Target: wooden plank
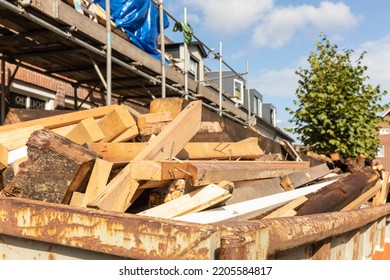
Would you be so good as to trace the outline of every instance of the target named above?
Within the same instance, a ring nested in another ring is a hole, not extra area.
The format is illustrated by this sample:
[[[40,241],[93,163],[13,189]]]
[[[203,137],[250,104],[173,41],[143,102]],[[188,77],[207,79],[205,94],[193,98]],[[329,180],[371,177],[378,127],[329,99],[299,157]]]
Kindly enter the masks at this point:
[[[111,141],[112,143],[116,143],[125,142],[133,139],[137,136],[139,135],[139,130],[137,126],[135,125],[132,126],[126,130],[121,134]]]
[[[205,211],[181,216],[171,219],[175,220],[196,223],[205,224],[230,221],[237,221],[254,218],[260,215],[287,203],[299,197],[307,195],[316,191],[334,182],[335,181],[327,182],[313,185],[306,187],[264,197],[225,206]]]
[[[185,147],[177,156],[177,158],[182,159],[196,159],[200,160],[207,159],[229,159],[233,160],[238,158],[247,160],[252,159],[256,159],[262,157],[264,154],[263,150],[259,147],[258,140],[255,136],[238,142],[220,142],[196,143],[192,142],[188,143]]]
[[[175,199],[167,202],[155,207],[142,212],[138,213],[138,215],[164,218],[171,218],[181,216],[187,214],[198,212],[228,199],[231,197],[231,194],[226,190],[222,188],[215,184],[211,184],[207,186],[199,189]]]
[[[89,117],[97,118],[105,116],[107,114],[119,105],[109,105],[111,106],[106,106],[88,110],[84,110],[66,114],[59,115],[28,121],[12,124],[0,126],[0,132],[7,132],[12,131],[16,129],[24,128],[39,125],[43,125],[43,127],[51,129],[60,127],[72,124],[76,124],[82,120]]]
[[[71,196],[74,191],[79,191],[85,188],[96,157],[96,154],[82,146],[74,143],[64,137],[56,134],[47,129],[43,129],[34,132],[27,143],[28,149],[28,158],[23,167],[3,191],[8,196],[12,196],[21,197],[57,203],[69,203]]]
[[[328,187],[322,189],[309,197],[309,200],[302,205],[297,211],[297,215],[309,215],[311,214],[328,212],[339,211],[363,193],[374,186],[379,177],[376,171],[370,168],[365,168],[367,169],[357,171],[345,177],[340,179]]]
[[[303,170],[298,171],[281,177],[281,185],[286,191],[289,190],[294,189],[303,185],[309,183],[326,175],[331,173],[331,171],[328,167],[326,163],[316,166]]]
[[[84,207],[96,198],[100,194],[104,191],[108,182],[109,177],[112,169],[113,163],[106,161],[102,159],[96,158],[95,162],[85,193],[84,197],[79,206],[83,206]]]
[[[12,124],[22,122],[39,119],[58,115],[71,113],[74,111],[66,110],[51,110],[33,109],[11,108],[10,108],[7,114],[4,124],[9,125],[7,124]]]
[[[382,181],[382,187],[380,191],[376,194],[373,200],[373,205],[381,205],[386,203],[389,190],[389,172],[385,171],[382,171],[383,180]]]
[[[34,125],[30,127],[28,127],[12,130],[10,131],[0,132],[0,143],[4,145],[8,150],[12,150],[25,146],[28,139],[34,131],[38,130],[43,129],[43,126],[39,124],[40,125]]]
[[[198,130],[201,122],[201,101],[194,101],[189,104],[159,135],[149,141],[146,147],[136,156],[134,160],[160,160],[175,156],[182,149]],[[95,207],[100,209],[116,211],[114,210],[125,211],[131,204],[132,198],[136,191],[139,185],[137,181],[132,178],[132,165],[130,162],[107,186],[107,190],[94,200],[89,206]]]
[[[84,195],[86,194],[79,192],[73,192],[71,199],[69,203],[69,205],[74,206],[81,206],[83,203]]]
[[[78,124],[70,124],[72,125],[68,125],[56,128],[51,129],[52,132],[53,130],[53,132],[65,137],[70,131],[74,129],[74,127]]]
[[[295,211],[291,211],[295,208],[301,205],[309,199],[305,196],[301,196],[293,200],[279,208],[262,218],[263,219],[273,218],[282,217],[294,216],[296,213]]]
[[[265,179],[250,180],[240,181],[235,181],[234,184],[235,188],[233,192],[232,197],[225,203],[228,205],[245,201],[284,192],[284,189],[280,185],[280,177],[275,177],[277,178]]]
[[[153,99],[150,103],[150,113],[157,113],[168,112],[170,113],[172,118],[175,118],[182,110],[184,98],[178,98],[174,97],[176,98],[157,98]]]
[[[301,169],[308,168],[308,162],[290,162],[284,161],[278,162],[236,161],[186,161],[182,162],[162,161],[162,180],[183,178],[187,180],[191,185],[196,186],[206,185],[211,183],[215,183],[223,180],[236,181],[271,178],[285,175]]]
[[[86,143],[90,143],[97,142],[103,139],[105,136],[97,123],[94,118],[87,118],[78,123],[69,133],[67,133],[65,137],[74,142],[78,144],[82,145]]]
[[[135,158],[135,156],[139,154],[141,150],[145,148],[147,144],[142,142],[131,142],[127,143],[92,143],[88,144],[88,148],[93,151],[106,160],[114,163],[118,163],[129,162]]]
[[[169,111],[165,111],[163,112],[159,112],[144,114],[139,115],[137,119],[137,124],[139,128],[145,128],[149,125],[153,123],[167,122],[172,121],[173,117],[172,118],[172,113]]]
[[[309,157],[326,163],[333,164],[334,162],[328,157],[327,156],[318,154],[312,151],[308,151],[306,155]]]
[[[348,211],[358,209],[366,202],[370,199],[375,196],[375,194],[379,192],[382,186],[382,184],[379,179],[375,185],[375,186],[369,189],[351,202],[340,210],[341,211]]]
[[[0,170],[1,170],[5,169],[8,165],[8,150],[4,145],[0,143]]]
[[[116,138],[124,132],[129,128],[136,125],[135,121],[127,109],[125,105],[121,105],[116,107],[109,113],[97,122],[100,128],[104,135],[104,138],[99,142],[103,143],[108,142]]]

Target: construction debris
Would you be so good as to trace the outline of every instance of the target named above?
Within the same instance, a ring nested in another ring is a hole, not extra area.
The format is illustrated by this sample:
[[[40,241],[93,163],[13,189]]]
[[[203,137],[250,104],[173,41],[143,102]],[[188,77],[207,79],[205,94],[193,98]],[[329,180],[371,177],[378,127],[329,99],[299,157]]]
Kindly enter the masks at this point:
[[[282,160],[279,154],[265,154],[258,144],[262,136],[244,138],[238,141],[219,141],[227,133],[218,122],[202,122],[202,101],[185,102],[178,97],[152,100],[149,113],[139,112],[124,105],[116,105],[19,122],[0,127],[1,196],[19,197],[71,205],[77,207],[90,207],[108,211],[127,212],[139,215],[198,223],[210,223],[235,220],[262,219],[357,209],[368,203],[385,204],[388,192],[388,175],[384,171],[382,181],[377,170],[370,168],[358,168],[353,172],[340,173],[340,169],[334,167],[336,155],[330,158],[314,154],[309,155],[325,163],[310,167],[310,162],[300,160],[290,161]],[[153,132],[146,138],[145,130]],[[202,137],[209,141],[200,141]]]

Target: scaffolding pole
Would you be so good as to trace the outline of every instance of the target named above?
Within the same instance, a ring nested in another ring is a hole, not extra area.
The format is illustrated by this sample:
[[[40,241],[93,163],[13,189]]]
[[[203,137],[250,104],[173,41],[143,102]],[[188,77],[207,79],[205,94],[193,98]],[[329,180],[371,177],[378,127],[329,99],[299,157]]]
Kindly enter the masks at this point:
[[[106,72],[107,94],[106,101],[106,105],[111,105],[112,101],[111,102],[112,92],[112,82],[111,84],[112,78],[112,44],[111,23],[110,1],[111,0],[106,0],[106,27],[107,31],[106,58],[106,65],[107,63]]]
[[[164,25],[164,17],[163,0],[160,0],[159,5],[159,17],[160,17],[159,21],[160,27],[160,35],[161,41],[160,39],[161,61],[161,89],[162,93],[161,94],[162,98],[166,98],[166,82],[165,63],[165,44]]]
[[[223,113],[223,109],[222,102],[223,104],[222,91],[222,79],[223,81],[222,72],[223,63],[222,54],[222,40],[220,43],[219,60],[219,116],[222,117]]]
[[[188,86],[188,58],[189,56],[188,51],[188,47],[186,43],[185,42],[185,37],[183,38],[184,42],[184,83],[185,99],[188,100],[188,93],[189,95]],[[184,7],[184,23],[187,24],[187,9],[188,8]],[[184,31],[183,34],[184,36]]]
[[[247,93],[247,97],[248,103],[247,101],[248,107],[248,124],[251,124],[251,98],[249,84],[249,63],[247,59],[246,64],[246,83]]]

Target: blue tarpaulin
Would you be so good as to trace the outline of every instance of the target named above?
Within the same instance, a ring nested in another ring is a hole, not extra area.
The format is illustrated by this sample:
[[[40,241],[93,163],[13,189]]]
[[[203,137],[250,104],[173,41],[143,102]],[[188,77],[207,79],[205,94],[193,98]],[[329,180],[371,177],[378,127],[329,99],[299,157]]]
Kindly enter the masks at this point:
[[[117,28],[122,28],[129,38],[131,42],[144,51],[148,53],[157,59],[161,59],[161,56],[158,50],[158,35],[160,34],[159,11],[157,7],[149,0],[110,0],[110,8],[111,18],[114,22]],[[105,10],[105,4],[106,0],[94,0],[95,3],[99,5]],[[168,27],[169,25],[168,17],[164,13],[164,29]]]

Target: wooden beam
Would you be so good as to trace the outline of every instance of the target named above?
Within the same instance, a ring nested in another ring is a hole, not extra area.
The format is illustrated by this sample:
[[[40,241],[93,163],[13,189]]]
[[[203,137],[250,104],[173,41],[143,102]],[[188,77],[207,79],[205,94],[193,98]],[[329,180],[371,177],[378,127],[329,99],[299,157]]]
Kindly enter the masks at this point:
[[[194,101],[189,104],[159,135],[149,141],[147,145],[133,160],[162,160],[170,157],[174,157],[187,143],[193,136],[199,128],[201,120],[201,101]],[[93,201],[90,206],[96,207],[100,209],[116,211],[115,210],[125,211],[131,204],[132,198],[136,191],[139,185],[137,181],[132,178],[132,165],[128,164],[107,186],[106,191]]]
[[[231,195],[228,191],[221,187],[215,184],[211,184],[207,186],[202,188],[201,188],[155,207],[142,212],[138,213],[138,215],[164,218],[171,218],[180,216],[192,213],[198,212],[223,201],[225,201],[231,197]]]
[[[25,146],[28,139],[34,131],[38,130],[43,129],[43,125],[37,124],[39,125],[34,125],[29,127],[21,128],[8,131],[0,132],[0,143],[4,145],[8,150],[14,150],[21,147]]]
[[[84,207],[96,198],[100,194],[104,191],[108,182],[110,174],[112,169],[113,163],[106,161],[102,159],[96,158],[95,162],[85,193],[84,197],[81,204],[79,205]]]
[[[373,200],[373,205],[381,205],[386,203],[389,190],[389,172],[385,171],[382,171],[383,180],[382,181],[382,186],[380,190],[375,196]]]
[[[136,123],[130,113],[127,109],[125,105],[121,105],[114,108],[111,112],[106,115],[100,120],[99,119],[98,124],[104,135],[104,138],[99,142],[103,143],[108,142],[116,138],[124,132],[131,127],[136,126]]]
[[[236,181],[271,178],[282,176],[308,167],[309,162],[290,162],[286,161],[276,162],[237,161],[186,161],[182,162],[162,161],[162,180],[183,178],[187,180],[191,185],[198,186],[214,183],[224,180],[232,181]]]
[[[69,203],[73,192],[82,190],[86,185],[95,160],[97,156],[96,154],[82,146],[74,143],[64,137],[58,135],[47,129],[43,129],[34,132],[27,143],[28,149],[28,158],[23,167],[3,191],[8,196],[12,196],[21,197],[57,203]]]
[[[232,196],[233,197],[226,202],[227,206],[228,205],[262,197],[275,194],[284,192],[284,190],[280,184],[280,177],[268,179],[261,179],[241,181],[235,181],[234,184],[235,187]]]
[[[0,170],[1,170],[5,169],[8,165],[8,150],[4,145],[0,143]]]
[[[287,191],[301,186],[311,182],[324,176],[331,173],[332,172],[328,167],[326,163],[316,166],[303,170],[298,171],[281,177],[281,186]]]
[[[205,211],[181,216],[171,219],[175,220],[193,223],[205,224],[230,221],[239,221],[254,218],[269,211],[287,203],[297,198],[314,192],[330,184],[335,181],[327,182],[313,185],[277,194],[264,197],[243,202],[229,205]]]
[[[196,159],[200,160],[209,159],[229,159],[233,160],[238,158],[247,160],[251,159],[255,159],[259,158],[264,155],[263,150],[259,147],[257,138],[253,137],[237,142],[218,142],[198,143],[192,142],[188,143],[185,147],[177,156],[177,158],[182,159]]]
[[[153,99],[150,103],[150,113],[157,113],[168,112],[170,113],[172,118],[175,118],[182,110],[184,98],[157,98]]]
[[[378,179],[378,175],[377,172],[370,168],[366,168],[355,172],[345,177],[340,179],[334,183],[310,196],[309,200],[302,205],[297,211],[297,215],[308,215],[312,214],[339,211],[369,189],[373,187]]]
[[[90,143],[97,142],[101,140],[105,137],[102,131],[97,123],[94,118],[91,117],[83,120],[78,123],[71,131],[67,133],[65,137],[74,142],[78,144],[82,145],[86,143]]]
[[[154,123],[167,122],[172,121],[173,117],[172,118],[172,113],[169,111],[163,111],[165,112],[160,112],[144,114],[138,116],[137,120],[137,124],[139,128],[147,128],[150,124]]]
[[[312,151],[308,151],[306,155],[309,157],[314,159],[317,160],[330,164],[334,164],[334,162],[328,157],[327,156],[318,154]]]
[[[112,143],[116,143],[125,142],[133,139],[137,136],[139,135],[139,130],[137,126],[135,125],[132,126],[126,130],[121,134],[111,141]]]
[[[25,128],[38,125],[42,125],[45,128],[51,129],[73,124],[76,124],[82,120],[89,117],[100,118],[104,116],[110,112],[119,105],[109,105],[111,106],[106,106],[88,110],[76,111],[78,112],[64,114],[60,115],[43,118],[12,124],[0,126],[0,132],[8,132],[12,131],[16,129]]]
[[[370,199],[374,197],[380,190],[382,186],[382,183],[378,180],[375,185],[375,186],[369,189],[340,210],[341,211],[346,211],[358,209],[366,202]]]

